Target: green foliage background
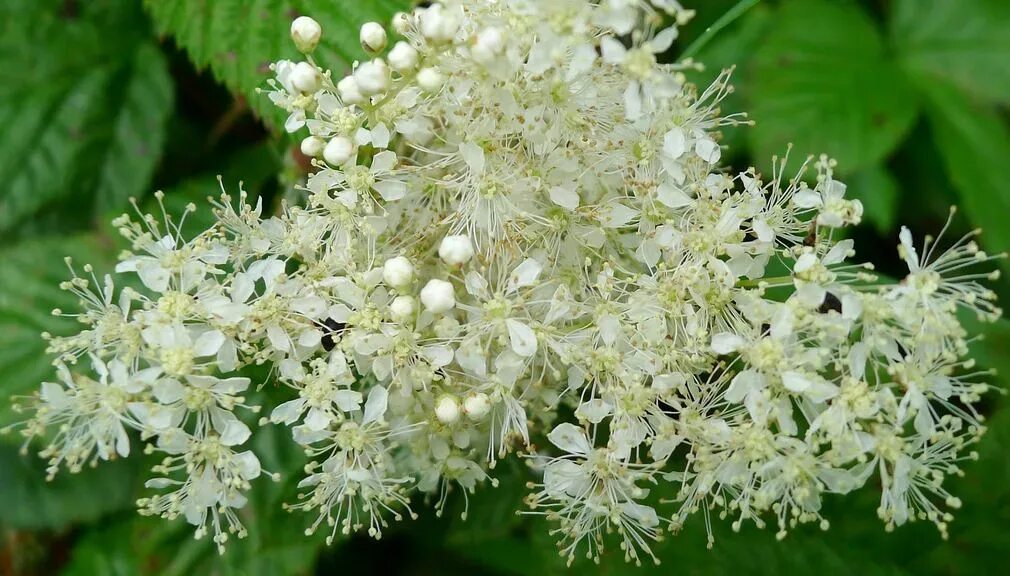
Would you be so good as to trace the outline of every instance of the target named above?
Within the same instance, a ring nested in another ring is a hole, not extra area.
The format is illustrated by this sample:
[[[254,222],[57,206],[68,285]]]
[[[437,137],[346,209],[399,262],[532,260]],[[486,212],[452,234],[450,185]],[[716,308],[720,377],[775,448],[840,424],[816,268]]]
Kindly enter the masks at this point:
[[[0,3],[0,398],[30,393],[51,372],[39,332],[66,333],[74,328],[48,310],[75,306],[56,286],[66,276],[63,255],[109,272],[119,246],[108,220],[128,208],[130,198],[149,208],[153,190],[164,189],[169,210],[216,193],[218,173],[230,191],[240,184],[276,208],[308,167],[291,139],[275,131],[280,118],[255,88],[264,86],[270,61],[295,56],[286,35],[289,20],[302,13],[322,21],[326,35],[318,56],[336,72],[359,55],[356,28],[367,20],[387,20],[407,0],[5,0]],[[736,169],[754,165],[765,170],[792,144],[792,167],[813,152],[836,156],[851,193],[865,202],[867,224],[854,234],[861,257],[875,262],[884,273],[901,274],[894,248],[898,225],[907,224],[920,234],[940,229],[951,203],[963,207],[955,228],[984,227],[983,245],[991,252],[1010,250],[1010,189],[1004,176],[1010,163],[1010,0],[687,0],[699,13],[673,48],[673,58],[735,6],[745,14],[714,34],[695,57],[709,66],[691,78],[704,85],[723,67],[735,65],[736,92],[724,103],[725,112],[747,111],[756,126],[726,131],[727,157]],[[302,534],[304,518],[281,512],[280,503],[291,500],[302,456],[284,436],[266,429],[252,439],[266,469],[288,473],[278,485],[261,479],[243,516],[251,534],[219,558],[208,543],[193,540],[188,526],[140,518],[133,510],[147,462],[120,461],[46,484],[40,461],[19,455],[16,436],[0,437],[0,574],[132,575],[467,574],[565,574],[545,525],[516,514],[527,473],[520,464],[500,467],[501,486],[471,497],[468,521],[459,520],[463,502],[457,494],[454,513],[438,520],[430,513],[389,532],[381,543],[354,536],[329,547]],[[1010,412],[995,394],[986,401],[991,430],[956,488],[965,503],[945,543],[931,527],[914,523],[887,535],[876,518],[872,491],[827,502],[833,529],[801,528],[779,543],[769,531],[747,529],[736,535],[715,519],[717,543],[707,551],[702,518],[657,546],[663,566],[635,569],[614,549],[601,566],[577,565],[569,573],[634,574],[982,574],[999,572],[1010,547]],[[975,347],[980,363],[1010,375],[1010,322],[1002,321]],[[23,418],[0,401],[0,427]],[[1010,282],[1002,279],[996,289],[1010,303]]]

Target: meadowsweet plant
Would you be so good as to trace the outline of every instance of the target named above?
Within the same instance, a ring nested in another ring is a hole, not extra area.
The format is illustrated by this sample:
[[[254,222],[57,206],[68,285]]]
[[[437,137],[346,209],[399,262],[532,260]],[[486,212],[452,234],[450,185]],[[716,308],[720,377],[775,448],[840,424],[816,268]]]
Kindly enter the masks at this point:
[[[780,538],[801,522],[829,526],[821,511],[823,497],[863,489],[880,491],[878,514],[887,529],[922,518],[945,533],[959,502],[946,485],[985,429],[975,405],[990,386],[967,353],[972,338],[960,321],[965,312],[989,322],[1001,314],[984,282],[998,274],[973,237],[915,239],[903,228],[897,247],[910,272],[900,283],[884,282],[858,261],[844,229],[861,221],[863,205],[847,198],[832,159],[812,159],[790,177],[782,160],[767,179],[752,169],[735,175],[720,166],[719,128],[745,122],[744,115],[721,115],[720,102],[730,90],[726,73],[702,91],[684,80],[691,61],[660,63],[690,13],[673,0],[447,0],[394,17],[390,31],[376,22],[363,25],[359,36],[366,57],[341,79],[311,57],[323,30],[308,16],[295,19],[290,32],[305,61],[275,62],[267,96],[289,113],[285,128],[301,135],[301,151],[313,159],[303,202],[270,214],[244,194],[214,200],[216,224],[190,239],[171,216],[123,216],[115,222],[130,245],[115,272],[136,275],[142,287],[117,289],[111,276],[76,275],[63,286],[81,297],[80,334],[49,338],[59,377],[21,404],[31,413],[22,433],[45,439],[50,475],[142,451],[161,455],[139,505],[140,513],[185,519],[223,548],[230,535],[245,535],[238,512],[265,473],[248,445],[252,427],[281,426],[311,458],[288,509],[306,514],[307,533],[323,530],[330,538],[360,529],[375,537],[426,501],[440,514],[450,493],[492,488],[499,459],[519,456],[531,468],[525,512],[551,521],[563,556],[595,558],[613,544],[629,561],[656,560],[652,544],[694,515],[772,527]],[[250,399],[263,387],[283,389],[285,401],[262,408]],[[269,365],[269,378],[252,382],[243,368]]]

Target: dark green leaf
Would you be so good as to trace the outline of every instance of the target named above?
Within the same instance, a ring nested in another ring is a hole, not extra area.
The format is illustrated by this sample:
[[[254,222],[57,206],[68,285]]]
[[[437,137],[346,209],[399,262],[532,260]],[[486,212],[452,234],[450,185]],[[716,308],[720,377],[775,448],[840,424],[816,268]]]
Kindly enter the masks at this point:
[[[170,34],[198,66],[207,66],[221,82],[247,99],[253,109],[270,123],[280,125],[285,114],[271,104],[266,96],[257,94],[257,88],[265,88],[267,79],[272,75],[268,65],[282,59],[296,59],[300,57],[289,38],[290,22],[298,15],[310,15],[323,25],[323,38],[315,56],[339,76],[350,68],[350,63],[365,56],[358,43],[358,28],[367,21],[376,21],[387,24],[395,12],[409,8],[410,2],[406,0],[332,0],[325,2],[311,2],[306,0],[179,0],[169,2],[158,0],[144,0],[161,34]]]
[[[735,68],[731,80],[738,88],[727,96],[720,107],[723,114],[736,114],[746,112],[742,94],[748,90],[754,72],[751,56],[762,38],[773,24],[773,11],[767,5],[759,4],[751,9],[737,21],[719,33],[695,55],[695,59],[704,65],[704,70],[689,73],[689,78],[703,90],[725,69]],[[723,129],[722,145],[728,147],[730,156],[742,151],[747,127],[729,127]]]
[[[33,454],[20,455],[17,446],[0,444],[0,517],[0,524],[13,528],[35,529],[46,528],[60,529],[71,523],[93,521],[108,513],[131,508],[135,499],[136,463],[131,460],[104,462],[95,469],[88,468],[75,475],[62,470],[52,482],[46,482],[45,462]]]
[[[893,3],[891,29],[901,65],[924,85],[939,81],[949,82],[976,96],[999,102],[1010,102],[1010,2],[1002,0],[899,0]]]
[[[1010,133],[1002,119],[994,109],[977,104],[950,85],[935,83],[926,91],[930,123],[935,133],[935,140],[943,158],[947,173],[957,189],[960,202],[972,223],[984,229],[981,244],[991,252],[1010,251],[1010,228],[1005,220],[1010,212],[1010,187],[1006,178],[1006,168],[1010,153]],[[1004,269],[1010,269],[1004,258]]]
[[[798,155],[825,153],[837,159],[842,170],[851,173],[876,163],[890,154],[905,136],[918,113],[915,94],[887,53],[880,35],[873,22],[856,4],[846,1],[814,0],[789,0],[783,4],[774,18],[770,33],[756,54],[749,94],[751,116],[757,125],[749,132],[754,156],[763,163],[776,154],[782,155],[790,143],[794,144]]]
[[[172,86],[162,54],[142,33],[146,26],[142,13],[129,2],[89,1],[76,16],[60,16],[63,2],[13,0],[0,9],[4,29],[0,44],[0,119],[5,128],[0,136],[0,171],[6,179],[0,194],[0,234],[18,228],[27,233],[46,228],[47,221],[78,227],[89,220],[81,215],[103,216],[107,210],[120,207],[128,197],[145,192],[164,143],[165,125],[172,103]],[[44,209],[41,223],[27,220]]]

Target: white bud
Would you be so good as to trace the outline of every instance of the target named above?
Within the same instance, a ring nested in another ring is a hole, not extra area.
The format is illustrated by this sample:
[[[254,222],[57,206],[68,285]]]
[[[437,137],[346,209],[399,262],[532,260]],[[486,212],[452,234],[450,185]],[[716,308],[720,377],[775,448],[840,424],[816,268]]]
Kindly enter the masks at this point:
[[[429,40],[435,42],[447,42],[452,41],[461,24],[460,13],[455,10],[445,10],[442,5],[436,4],[420,12],[420,30],[423,36]]]
[[[420,295],[421,301],[425,308],[431,312],[436,314],[446,312],[455,307],[456,303],[454,295],[454,288],[451,283],[437,279],[431,279],[422,289]]]
[[[461,266],[470,260],[474,253],[473,247],[470,240],[467,236],[457,235],[452,235],[444,237],[439,247],[438,252],[441,259],[448,264],[454,266]]]
[[[326,162],[332,166],[340,166],[348,162],[355,154],[354,144],[349,138],[342,136],[336,136],[327,143],[323,151],[323,156]]]
[[[365,96],[371,96],[385,92],[389,88],[390,80],[390,71],[384,60],[377,58],[371,61],[363,63],[355,70],[354,75],[360,93]]]
[[[441,88],[444,82],[444,79],[441,73],[433,68],[427,67],[422,69],[418,72],[417,79],[418,85],[424,90],[428,92],[436,92]]]
[[[383,279],[387,285],[397,288],[406,286],[410,284],[414,277],[414,268],[411,262],[405,257],[401,256],[397,256],[386,261],[383,267]]]
[[[305,16],[301,16],[293,20],[290,31],[291,37],[297,49],[301,52],[307,54],[312,52],[318,44],[322,31],[320,24],[315,20],[310,17]]]
[[[418,53],[411,45],[403,41],[396,43],[388,55],[388,61],[391,68],[401,73],[407,72],[413,69],[418,63]]]
[[[376,22],[369,22],[361,26],[359,37],[360,42],[364,50],[373,54],[383,51],[387,44],[387,35],[385,30],[382,25]]]
[[[302,140],[300,147],[301,153],[306,156],[316,158],[322,155],[324,149],[327,144],[325,140],[317,136],[309,136]]]
[[[342,101],[348,105],[361,104],[367,100],[361,93],[357,81],[354,76],[346,76],[338,82],[337,89]]]
[[[403,35],[406,33],[409,28],[410,22],[410,16],[404,12],[398,12],[393,16],[392,23],[392,27],[398,34]]]
[[[413,297],[402,295],[393,299],[389,306],[390,313],[393,319],[399,322],[405,321],[414,316],[415,310],[415,302]]]
[[[459,419],[460,409],[458,402],[454,397],[446,395],[440,398],[435,407],[435,414],[439,421],[444,424],[451,424],[455,422]]]
[[[504,47],[504,36],[499,28],[491,27],[484,30],[479,33],[473,46],[471,52],[475,59],[480,62],[488,62],[503,51]]]
[[[321,77],[317,69],[312,65],[307,62],[299,62],[293,69],[291,73],[291,82],[294,87],[301,92],[308,94],[316,93],[321,85]]]
[[[475,421],[483,419],[490,412],[490,404],[489,397],[483,393],[477,393],[467,397],[464,402],[464,411],[470,419]]]

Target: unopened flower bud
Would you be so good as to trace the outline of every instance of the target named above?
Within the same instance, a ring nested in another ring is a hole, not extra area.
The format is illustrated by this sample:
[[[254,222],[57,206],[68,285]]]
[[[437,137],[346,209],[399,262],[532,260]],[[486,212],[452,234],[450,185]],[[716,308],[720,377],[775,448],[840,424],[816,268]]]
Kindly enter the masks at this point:
[[[504,48],[504,37],[500,29],[494,27],[490,27],[480,32],[477,37],[471,51],[475,59],[480,62],[487,62],[491,60],[502,52]]]
[[[392,27],[398,34],[403,35],[406,33],[410,25],[410,16],[404,12],[397,12],[392,19]]]
[[[415,302],[413,297],[402,295],[393,299],[389,306],[390,313],[393,319],[399,322],[403,322],[413,317],[415,310]]]
[[[302,140],[300,147],[301,153],[306,156],[316,158],[321,156],[326,145],[327,144],[325,140],[317,136],[309,136]]]
[[[459,420],[460,410],[459,404],[455,398],[447,395],[442,397],[437,403],[435,407],[435,414],[439,421],[444,424],[451,424]]]
[[[326,162],[332,166],[340,166],[348,162],[355,154],[354,144],[349,138],[342,136],[336,136],[327,143],[323,151],[323,156]]]
[[[293,86],[301,92],[308,94],[316,93],[321,85],[321,77],[318,70],[312,65],[307,62],[299,62],[293,69],[291,75],[291,81]]]
[[[452,266],[461,266],[470,260],[474,253],[473,247],[470,240],[467,236],[459,235],[454,235],[443,238],[438,250],[438,254],[443,261]]]
[[[320,24],[315,20],[307,16],[301,16],[293,20],[290,31],[291,37],[297,49],[301,52],[307,54],[311,53],[317,46],[321,36],[322,30]]]
[[[390,82],[390,71],[384,60],[377,58],[371,61],[363,63],[355,70],[354,75],[360,93],[364,96],[371,96],[385,92],[389,88]]]
[[[488,395],[480,392],[467,397],[464,402],[464,411],[471,420],[477,421],[483,419],[490,411],[490,403]]]
[[[368,22],[361,27],[359,37],[360,42],[364,50],[373,54],[378,53],[385,49],[387,42],[387,35],[385,30],[382,25],[376,22]]]
[[[433,42],[449,42],[453,40],[461,24],[460,14],[456,11],[444,9],[442,5],[436,4],[420,12],[420,31],[425,38]]]
[[[388,62],[391,68],[401,73],[407,72],[413,69],[418,63],[418,53],[411,45],[403,41],[399,41],[392,49],[388,55]]]
[[[387,285],[397,288],[407,286],[413,281],[414,275],[414,268],[412,264],[406,257],[400,256],[388,259],[383,266],[383,279]]]
[[[360,104],[366,101],[359,88],[357,81],[354,76],[346,76],[337,83],[337,90],[341,99],[345,104],[349,105]]]
[[[455,307],[456,303],[454,295],[454,288],[451,283],[438,279],[431,279],[422,289],[420,295],[421,301],[425,308],[431,312],[436,314],[446,312]]]
[[[428,92],[436,92],[442,87],[444,80],[442,74],[435,69],[429,67],[421,69],[418,73],[417,78],[418,85],[424,90]]]

